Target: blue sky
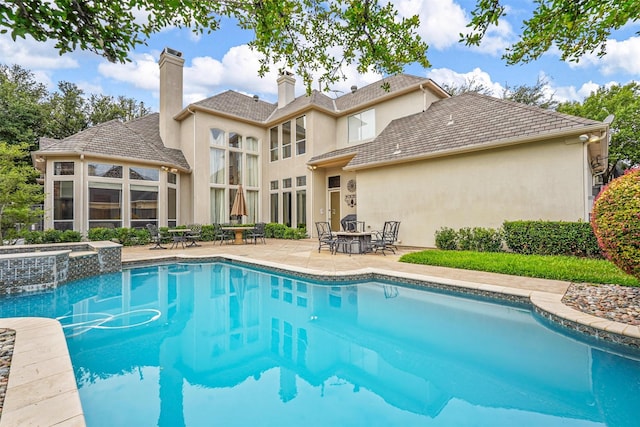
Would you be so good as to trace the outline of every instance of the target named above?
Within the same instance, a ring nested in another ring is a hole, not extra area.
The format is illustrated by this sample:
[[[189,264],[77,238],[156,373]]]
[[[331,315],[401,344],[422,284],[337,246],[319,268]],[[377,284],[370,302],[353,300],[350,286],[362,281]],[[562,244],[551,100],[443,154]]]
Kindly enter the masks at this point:
[[[276,79],[277,66],[262,79],[257,76],[259,55],[245,46],[252,35],[238,30],[232,21],[224,21],[220,30],[210,35],[195,37],[189,30],[167,29],[150,37],[147,46],[141,46],[130,54],[131,62],[126,64],[112,64],[92,53],[79,51],[59,56],[52,42],[38,43],[30,39],[13,42],[8,35],[0,35],[0,54],[5,64],[18,64],[34,72],[37,78],[53,91],[61,80],[74,82],[88,94],[97,93],[116,96],[123,95],[142,101],[154,110],[158,109],[158,56],[165,46],[181,51],[185,60],[184,104],[193,102],[230,89],[257,96],[275,102],[277,92]],[[420,34],[429,44],[428,58],[432,65],[428,70],[418,66],[410,66],[405,69],[407,73],[431,78],[439,84],[461,84],[469,80],[491,87],[496,95],[500,95],[504,86],[533,85],[540,75],[550,83],[546,89],[558,100],[581,100],[601,85],[624,84],[640,78],[640,38],[635,34],[640,28],[640,24],[630,24],[612,36],[607,45],[608,54],[602,59],[588,54],[578,64],[562,62],[557,52],[551,51],[535,62],[523,65],[507,66],[501,58],[504,48],[517,39],[522,20],[529,16],[534,2],[521,0],[505,1],[509,11],[498,27],[492,28],[480,47],[467,47],[458,42],[460,32],[465,32],[475,0],[392,0],[401,14],[410,15],[418,13],[421,17]],[[334,86],[335,94],[347,92],[352,85],[362,86],[381,79],[376,74],[359,75],[352,69],[346,69],[347,80]],[[300,80],[297,86],[297,95],[305,92]]]

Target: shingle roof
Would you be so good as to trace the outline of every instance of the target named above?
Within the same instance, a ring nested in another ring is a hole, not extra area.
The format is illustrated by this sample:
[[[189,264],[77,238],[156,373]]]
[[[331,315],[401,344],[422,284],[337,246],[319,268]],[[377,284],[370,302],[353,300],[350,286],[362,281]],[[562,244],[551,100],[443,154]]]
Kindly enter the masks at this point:
[[[165,147],[159,135],[159,114],[155,113],[140,118],[125,122],[114,120],[97,125],[42,148],[36,153],[41,154],[67,153],[90,154],[103,156],[126,157],[133,159],[158,162],[188,170],[191,168],[180,150]]]
[[[336,114],[363,105],[412,86],[432,81],[430,79],[404,74],[400,74],[388,77],[359,89],[352,93],[348,93],[334,99],[314,89],[310,95],[301,95],[282,108],[277,108],[277,103],[269,103],[260,100],[256,101],[253,97],[229,90],[192,104],[225,114],[230,114],[245,119],[261,123],[276,121],[309,107],[314,106]],[[383,84],[388,84],[388,91],[383,88]]]
[[[252,97],[230,90],[223,92],[195,103],[193,104],[223,113],[234,115],[238,117],[260,122],[265,121],[277,107],[277,104],[270,103],[256,99]]]
[[[514,140],[549,136],[574,129],[577,133],[585,128],[604,124],[599,122],[474,93],[466,93],[461,95],[436,101],[426,111],[392,121],[375,140],[352,148],[357,153],[347,166],[354,167],[405,160],[411,158],[453,150],[486,146]],[[312,158],[310,162],[344,156],[344,148]]]
[[[326,95],[314,89],[310,95],[305,95],[298,97],[282,108],[274,110],[273,115],[268,118],[269,121],[276,121],[280,118],[282,118],[297,111],[300,111],[309,106],[312,105],[319,107],[332,112],[336,112],[334,101]]]
[[[376,99],[397,91],[422,83],[428,83],[430,79],[415,76],[406,74],[399,74],[384,78],[384,79],[373,83],[358,89],[354,92],[343,95],[335,100],[336,107],[340,111],[347,110],[372,101]],[[388,91],[383,88],[383,84],[388,85]]]

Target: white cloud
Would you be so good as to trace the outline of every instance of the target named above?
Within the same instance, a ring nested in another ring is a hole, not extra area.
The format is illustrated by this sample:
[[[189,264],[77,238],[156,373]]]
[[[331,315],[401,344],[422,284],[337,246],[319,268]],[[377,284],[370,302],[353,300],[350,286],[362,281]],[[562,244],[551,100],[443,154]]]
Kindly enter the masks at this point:
[[[492,81],[491,76],[486,72],[477,67],[468,73],[459,73],[453,70],[446,68],[435,68],[427,71],[427,77],[430,78],[440,85],[447,85],[460,86],[467,85],[471,83],[475,85],[480,85],[489,89],[494,97],[501,97],[505,88],[500,84]]]
[[[452,0],[398,0],[393,1],[401,16],[408,17],[415,15],[420,16],[420,25],[418,32],[429,45],[437,49],[442,50],[458,43],[460,33],[465,32],[467,20],[463,9],[456,3]]]
[[[148,54],[136,54],[130,55],[131,62],[125,63],[115,63],[103,62],[98,65],[98,73],[107,78],[120,82],[125,82],[131,84],[137,88],[153,91],[158,91],[159,73],[159,69],[156,59],[159,55]]]
[[[17,38],[15,43],[7,33],[0,36],[0,56],[6,65],[17,64],[25,68],[32,70],[49,70],[75,68],[79,67],[78,61],[72,58],[72,54],[59,55],[58,50],[54,48],[54,43],[50,41],[44,42],[38,42],[29,36],[25,39]]]
[[[578,63],[571,62],[569,65],[574,68],[597,67],[603,75],[611,75],[615,73],[624,73],[634,75],[640,74],[640,37],[635,36],[625,40],[620,41],[612,39],[607,41],[606,48],[606,55],[600,58],[594,53],[588,54],[583,56]]]
[[[555,99],[560,102],[575,101],[581,102],[586,98],[603,86],[606,88],[616,85],[620,85],[620,83],[615,81],[611,81],[602,85],[596,83],[591,80],[583,84],[578,88],[574,86],[563,86],[555,87],[554,90]]]

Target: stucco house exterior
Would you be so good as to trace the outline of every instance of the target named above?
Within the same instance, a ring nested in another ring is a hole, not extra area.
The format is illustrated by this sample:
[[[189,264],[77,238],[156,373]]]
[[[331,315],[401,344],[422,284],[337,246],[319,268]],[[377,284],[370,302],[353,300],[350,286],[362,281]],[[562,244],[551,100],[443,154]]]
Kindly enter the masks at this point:
[[[499,227],[504,220],[588,220],[598,180],[607,159],[608,124],[471,93],[451,97],[432,80],[404,74],[385,78],[386,91],[380,81],[335,98],[316,91],[295,98],[295,77],[285,72],[278,79],[278,99],[275,104],[230,90],[183,107],[183,59],[180,53],[166,48],[160,56],[160,112],[127,122],[110,121],[59,141],[43,141],[39,150],[32,153],[35,165],[44,173],[45,196],[45,228],[72,229],[85,233],[94,226],[141,227],[150,222],[164,227],[192,223],[227,223],[235,195],[242,184],[249,210],[244,222],[279,222],[294,227],[305,225],[311,235],[315,233],[315,221],[329,221],[336,231],[343,216],[356,213],[369,229],[380,229],[385,220],[401,220],[399,237],[403,246],[434,247],[434,232],[442,227]]]

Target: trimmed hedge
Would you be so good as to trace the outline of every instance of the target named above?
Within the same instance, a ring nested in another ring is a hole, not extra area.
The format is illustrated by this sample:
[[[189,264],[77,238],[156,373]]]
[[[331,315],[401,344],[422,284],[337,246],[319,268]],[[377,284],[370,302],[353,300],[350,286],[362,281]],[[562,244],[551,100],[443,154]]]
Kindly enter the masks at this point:
[[[22,233],[26,245],[27,244],[35,244],[58,243],[79,242],[82,240],[82,236],[80,232],[72,230],[66,230],[64,231],[52,229],[41,231],[26,231]]]
[[[445,250],[459,250],[485,252],[499,252],[503,251],[502,238],[502,233],[500,229],[494,229],[478,227],[470,228],[463,228],[457,231],[450,228],[443,227],[435,233],[436,247]]]
[[[625,272],[640,279],[640,168],[635,168],[627,171],[624,175],[613,180],[599,194],[594,204],[592,219],[592,226],[600,247],[607,258]]]
[[[504,241],[510,251],[522,254],[553,255],[567,255],[598,258],[601,254],[596,238],[589,223],[581,222],[546,221],[507,221],[503,222]]]
[[[601,252],[590,224],[582,222],[519,221],[505,221],[500,229],[480,228],[463,228],[459,230],[443,227],[435,233],[436,248],[446,250],[460,250],[484,252],[499,252],[504,250],[516,253],[530,255],[563,255],[596,258],[601,258]]]

